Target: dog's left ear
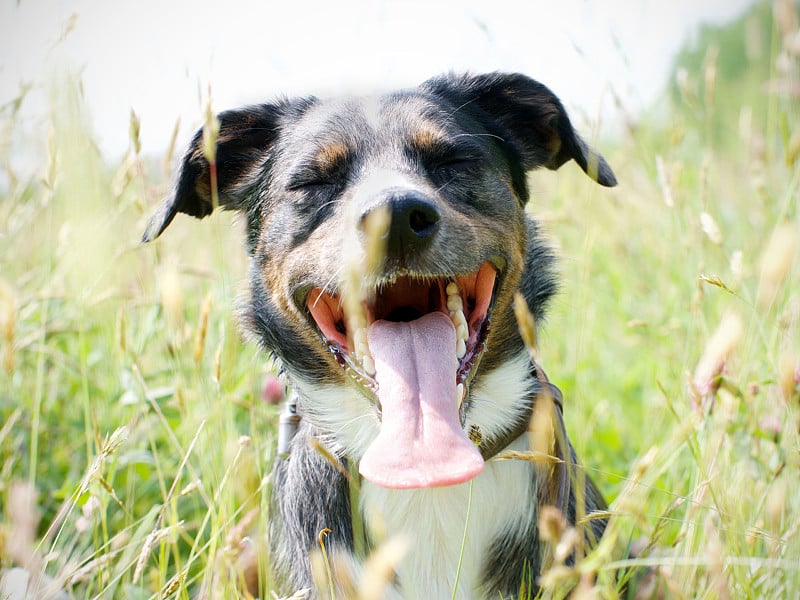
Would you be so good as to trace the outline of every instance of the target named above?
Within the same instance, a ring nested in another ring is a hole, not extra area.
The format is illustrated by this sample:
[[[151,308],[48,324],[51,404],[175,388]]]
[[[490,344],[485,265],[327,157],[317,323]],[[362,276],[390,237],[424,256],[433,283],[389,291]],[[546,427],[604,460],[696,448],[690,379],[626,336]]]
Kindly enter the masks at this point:
[[[282,104],[261,104],[240,109],[227,111],[218,115],[219,131],[216,141],[216,186],[219,206],[226,209],[240,209],[261,169],[269,158],[271,148],[278,135],[280,118],[283,112]],[[174,188],[148,222],[142,241],[148,242],[158,237],[172,221],[178,211],[201,219],[213,212],[211,167],[203,151],[204,140],[202,128],[194,136],[182,160]]]
[[[595,151],[576,133],[560,100],[544,85],[524,75],[518,74],[491,73],[482,75],[450,75],[430,80],[423,85],[423,89],[446,98],[455,105],[456,110],[466,109],[475,104],[492,125],[499,126],[498,135],[515,149],[526,171],[542,166],[554,170],[571,159],[575,160],[587,175],[602,185],[610,187],[615,186],[617,181],[612,169],[601,155]]]

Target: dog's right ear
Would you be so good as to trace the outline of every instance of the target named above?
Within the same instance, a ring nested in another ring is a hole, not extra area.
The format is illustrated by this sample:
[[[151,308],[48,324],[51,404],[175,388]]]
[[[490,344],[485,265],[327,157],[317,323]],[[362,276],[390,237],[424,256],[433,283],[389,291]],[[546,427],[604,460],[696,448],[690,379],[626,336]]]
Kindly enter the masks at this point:
[[[278,135],[279,123],[286,107],[282,104],[261,104],[240,109],[227,111],[218,115],[219,131],[216,142],[216,181],[218,204],[225,209],[237,209],[241,208],[252,186],[270,155],[270,151]],[[211,167],[203,149],[204,141],[202,128],[194,136],[182,160],[177,178],[172,192],[163,202],[149,221],[141,241],[148,242],[158,237],[172,221],[178,211],[201,219],[214,211],[212,187]]]
[[[612,187],[617,184],[616,177],[606,160],[583,140],[573,128],[564,106],[555,94],[541,83],[522,74],[494,72],[481,75],[462,75],[452,74],[432,79],[423,84],[423,88],[430,92],[448,99],[453,102],[457,110],[475,105],[498,127],[497,132],[498,138],[515,150],[521,165],[525,171],[541,167],[555,170],[569,160],[574,160],[588,176],[603,186]],[[518,186],[523,197],[528,198],[523,177]]]

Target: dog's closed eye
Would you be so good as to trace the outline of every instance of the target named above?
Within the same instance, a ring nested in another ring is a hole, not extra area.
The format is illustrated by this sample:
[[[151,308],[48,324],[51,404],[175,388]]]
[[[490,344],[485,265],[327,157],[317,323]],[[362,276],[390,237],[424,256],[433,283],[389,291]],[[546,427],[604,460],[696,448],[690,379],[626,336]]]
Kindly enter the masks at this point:
[[[320,146],[313,156],[301,162],[290,177],[286,189],[291,190],[303,190],[312,191],[328,187],[340,187],[346,180],[351,160],[351,153],[348,147],[342,143],[331,143]]]
[[[444,140],[438,140],[425,146],[412,149],[411,153],[431,175],[439,177],[451,177],[455,175],[480,169],[484,163],[484,158],[480,148],[465,144],[456,145]]]
[[[287,190],[292,191],[302,190],[309,191],[314,191],[320,188],[331,187],[340,185],[341,179],[335,175],[319,174],[300,174],[290,180],[286,187]]]
[[[454,153],[454,154],[442,158],[434,163],[433,168],[437,174],[451,174],[479,169],[483,161],[479,155],[475,154]]]

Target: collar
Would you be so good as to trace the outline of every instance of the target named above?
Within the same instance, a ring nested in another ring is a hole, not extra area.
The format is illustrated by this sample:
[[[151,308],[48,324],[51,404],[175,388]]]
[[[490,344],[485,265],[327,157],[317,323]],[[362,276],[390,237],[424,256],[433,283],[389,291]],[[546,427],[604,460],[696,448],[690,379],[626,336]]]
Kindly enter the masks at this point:
[[[534,396],[526,400],[525,408],[519,415],[511,427],[502,435],[495,438],[484,444],[478,445],[484,460],[488,460],[495,456],[521,435],[528,430],[534,410],[539,399],[549,396],[554,406],[554,419],[563,425],[561,415],[563,411],[563,399],[560,389],[549,381],[544,371],[535,361],[531,359],[529,369],[530,375],[538,384]]]

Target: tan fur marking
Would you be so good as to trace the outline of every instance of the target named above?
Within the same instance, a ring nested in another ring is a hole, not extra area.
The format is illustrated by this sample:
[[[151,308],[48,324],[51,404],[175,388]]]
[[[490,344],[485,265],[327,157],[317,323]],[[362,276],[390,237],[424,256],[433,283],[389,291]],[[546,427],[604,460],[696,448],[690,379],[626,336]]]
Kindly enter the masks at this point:
[[[411,137],[411,142],[413,147],[421,151],[431,150],[435,150],[437,146],[441,144],[444,139],[440,131],[436,128],[428,126],[415,130]]]
[[[334,169],[347,159],[350,152],[346,144],[338,142],[324,145],[317,152],[314,157],[314,161],[321,170],[325,171]]]

